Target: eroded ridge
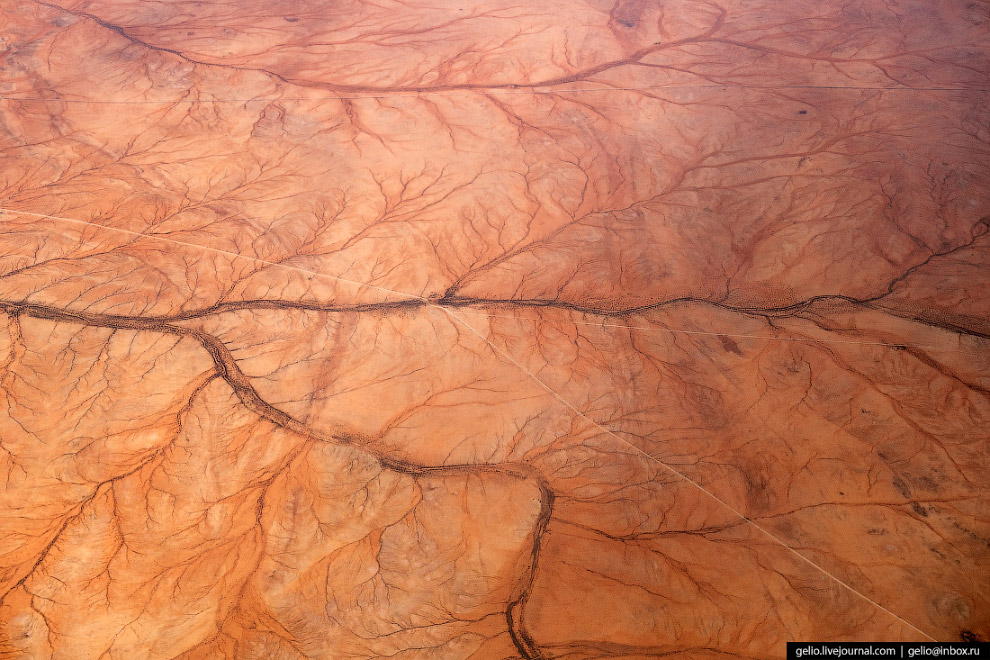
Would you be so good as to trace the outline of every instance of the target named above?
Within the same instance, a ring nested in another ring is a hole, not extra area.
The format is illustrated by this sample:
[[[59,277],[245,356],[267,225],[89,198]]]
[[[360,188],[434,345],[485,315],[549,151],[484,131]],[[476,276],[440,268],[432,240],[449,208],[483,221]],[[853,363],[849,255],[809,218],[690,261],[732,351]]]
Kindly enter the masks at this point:
[[[990,444],[990,308],[983,290],[990,260],[986,16],[972,3],[621,2],[604,5],[286,3],[0,2],[0,160],[0,658],[324,659],[391,658],[538,659],[775,657],[793,639],[989,639],[987,449]]]

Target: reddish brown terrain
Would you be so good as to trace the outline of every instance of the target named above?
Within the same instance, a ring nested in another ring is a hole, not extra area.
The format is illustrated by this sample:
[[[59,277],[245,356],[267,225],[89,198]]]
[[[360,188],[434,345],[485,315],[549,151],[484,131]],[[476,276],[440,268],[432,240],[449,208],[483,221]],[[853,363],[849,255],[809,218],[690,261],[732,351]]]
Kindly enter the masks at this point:
[[[786,640],[990,640],[990,4],[966,0],[549,0],[545,2],[301,0],[0,0],[0,658],[79,660],[529,660],[782,658]]]

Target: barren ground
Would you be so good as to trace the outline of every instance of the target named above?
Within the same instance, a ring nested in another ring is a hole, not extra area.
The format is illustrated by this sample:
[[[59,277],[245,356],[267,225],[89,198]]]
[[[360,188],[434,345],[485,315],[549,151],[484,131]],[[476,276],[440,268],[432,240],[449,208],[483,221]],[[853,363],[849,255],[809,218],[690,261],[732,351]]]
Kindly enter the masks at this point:
[[[0,0],[0,658],[73,660],[642,659],[781,658],[786,640],[990,640],[990,14],[987,3],[962,0],[619,0],[473,1],[229,0]]]

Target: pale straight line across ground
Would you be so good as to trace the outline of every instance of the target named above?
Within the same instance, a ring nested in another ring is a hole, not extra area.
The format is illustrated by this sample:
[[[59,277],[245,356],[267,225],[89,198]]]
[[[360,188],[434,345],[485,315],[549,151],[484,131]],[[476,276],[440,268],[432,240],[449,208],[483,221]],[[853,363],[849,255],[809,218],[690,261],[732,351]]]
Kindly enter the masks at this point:
[[[0,223],[4,212],[93,227],[145,239],[150,239],[251,261],[263,265],[330,279],[358,287],[368,288],[388,294],[435,305],[435,300],[420,295],[408,293],[304,268],[266,260],[199,244],[103,225],[99,223],[60,216],[18,210],[0,207]],[[885,347],[895,350],[905,348],[973,355],[984,355],[980,352],[922,344],[904,343],[892,344],[879,341],[864,341],[802,337],[788,337],[757,335],[648,326],[643,326],[591,321],[572,320],[574,324],[679,334],[750,339],[768,341],[784,341],[817,344],[840,344]],[[466,313],[485,316],[492,318],[519,319],[516,317],[466,309]]]
[[[531,87],[525,84],[507,88],[499,86],[474,88],[465,91],[437,90],[411,90],[393,93],[326,96],[281,96],[277,97],[177,99],[167,100],[126,100],[32,97],[0,95],[0,100],[9,101],[108,104],[131,105],[149,105],[268,102],[281,101],[333,101],[411,97],[428,94],[452,97],[465,97],[480,94],[521,95],[541,94],[548,95],[629,91],[684,90],[706,89],[783,90],[848,90],[852,91],[949,92],[988,93],[990,88],[946,87],[930,87],[831,85],[743,85],[727,83],[723,84],[689,85],[653,85],[632,87],[614,86],[566,88]]]
[[[656,463],[675,476],[694,487],[702,493],[740,518],[774,542],[785,548],[801,560],[870,604],[891,616],[906,626],[932,641],[938,641],[922,630],[848,584],[788,544],[761,525],[757,523],[708,489],[658,458],[651,455],[589,417],[577,407],[568,401],[540,378],[528,370],[511,356],[491,342],[478,331],[459,317],[450,309],[444,308],[444,311],[488,344],[494,352],[495,351],[529,377],[576,414],[600,430],[647,459]]]
[[[3,213],[12,213],[51,220],[92,226],[143,238],[148,238],[250,260],[277,267],[303,272],[422,301],[441,309],[458,323],[480,338],[494,352],[509,362],[579,416],[605,433],[694,487],[702,493],[753,527],[768,538],[858,597],[930,640],[935,641],[930,635],[848,584],[739,511],[703,486],[661,460],[649,454],[593,420],[538,377],[496,346],[472,326],[448,308],[433,304],[430,299],[385,288],[353,281],[340,277],[268,261],[191,243],[109,227],[92,222],[58,216],[0,208],[0,223]]]

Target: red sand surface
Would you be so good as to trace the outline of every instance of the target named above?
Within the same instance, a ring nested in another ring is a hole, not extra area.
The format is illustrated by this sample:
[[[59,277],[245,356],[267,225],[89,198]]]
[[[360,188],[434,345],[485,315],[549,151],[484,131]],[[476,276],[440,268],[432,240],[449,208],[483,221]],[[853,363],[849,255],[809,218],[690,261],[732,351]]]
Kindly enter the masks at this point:
[[[424,1],[0,0],[0,659],[215,660],[782,658],[786,640],[990,640],[990,19],[986,2],[920,0]]]

